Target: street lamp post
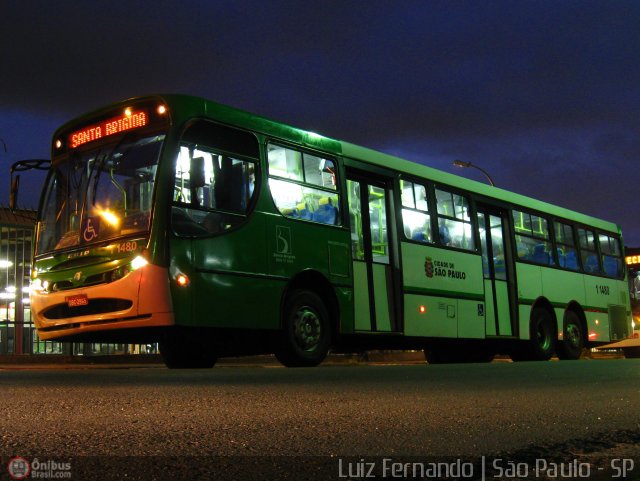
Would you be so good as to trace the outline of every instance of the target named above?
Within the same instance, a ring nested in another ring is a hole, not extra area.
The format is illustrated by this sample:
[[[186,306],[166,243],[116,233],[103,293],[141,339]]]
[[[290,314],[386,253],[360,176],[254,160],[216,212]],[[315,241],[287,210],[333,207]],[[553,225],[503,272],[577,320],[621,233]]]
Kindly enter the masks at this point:
[[[470,162],[459,160],[454,160],[453,163],[454,166],[462,168],[474,168],[480,171],[485,175],[489,182],[491,186],[495,186],[495,184],[492,178],[491,177],[485,170],[478,166]]]

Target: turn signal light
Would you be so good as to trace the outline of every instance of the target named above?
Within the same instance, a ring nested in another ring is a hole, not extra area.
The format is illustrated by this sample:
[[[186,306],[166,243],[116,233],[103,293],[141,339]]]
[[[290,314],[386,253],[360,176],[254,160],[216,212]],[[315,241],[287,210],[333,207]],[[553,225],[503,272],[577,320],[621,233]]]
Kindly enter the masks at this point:
[[[183,287],[187,287],[190,283],[189,279],[186,275],[182,274],[178,274],[175,279],[178,286]]]

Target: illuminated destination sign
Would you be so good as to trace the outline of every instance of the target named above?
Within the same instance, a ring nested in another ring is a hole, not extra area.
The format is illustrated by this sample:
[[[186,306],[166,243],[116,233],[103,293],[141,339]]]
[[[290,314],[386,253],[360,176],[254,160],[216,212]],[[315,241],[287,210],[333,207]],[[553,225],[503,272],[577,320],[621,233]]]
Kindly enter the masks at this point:
[[[640,264],[640,255],[633,255],[631,256],[626,256],[625,260],[627,265],[633,265]]]
[[[74,148],[86,143],[98,140],[105,137],[129,130],[146,126],[149,120],[147,113],[143,111],[137,112],[132,112],[128,110],[123,115],[106,120],[83,128],[70,134],[68,138],[69,147]]]

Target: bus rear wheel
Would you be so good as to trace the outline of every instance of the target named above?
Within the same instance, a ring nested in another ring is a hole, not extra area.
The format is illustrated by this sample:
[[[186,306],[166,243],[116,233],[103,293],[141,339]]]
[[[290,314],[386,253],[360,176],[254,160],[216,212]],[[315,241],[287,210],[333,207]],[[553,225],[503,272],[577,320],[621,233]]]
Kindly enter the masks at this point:
[[[316,366],[324,360],[329,350],[331,342],[331,333],[328,312],[322,300],[316,293],[306,290],[296,290],[286,299],[283,315],[283,326],[279,348],[276,352],[276,358],[284,365],[288,367],[309,367]]]
[[[196,328],[175,327],[169,329],[165,332],[163,337],[159,342],[159,347],[162,359],[167,367],[171,369],[204,368],[210,368],[214,366],[217,360],[217,356],[212,348],[209,335]]]
[[[579,359],[585,346],[584,330],[581,321],[575,312],[567,311],[564,317],[563,337],[562,341],[558,343],[557,352],[558,357],[563,360],[574,360]]]
[[[524,343],[520,343],[511,354],[512,361],[545,361],[550,359],[553,355],[556,349],[556,333],[553,318],[547,309],[537,307],[532,310],[530,325],[530,339]]]

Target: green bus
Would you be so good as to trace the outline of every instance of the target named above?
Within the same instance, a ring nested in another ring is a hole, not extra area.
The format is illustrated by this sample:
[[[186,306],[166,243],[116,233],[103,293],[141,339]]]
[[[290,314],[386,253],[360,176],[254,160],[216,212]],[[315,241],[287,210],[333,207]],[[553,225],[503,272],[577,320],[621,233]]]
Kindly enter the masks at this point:
[[[55,132],[48,175],[39,206],[32,277],[31,308],[40,339],[89,342],[157,342],[168,367],[212,367],[218,357],[273,352],[285,366],[316,366],[330,352],[354,352],[371,349],[424,349],[430,362],[489,361],[498,352],[518,360],[577,359],[584,348],[624,338],[631,332],[631,313],[620,230],[615,224],[372,150],[296,128],[200,98],[178,95],[139,97],[108,106],[67,123]]]

